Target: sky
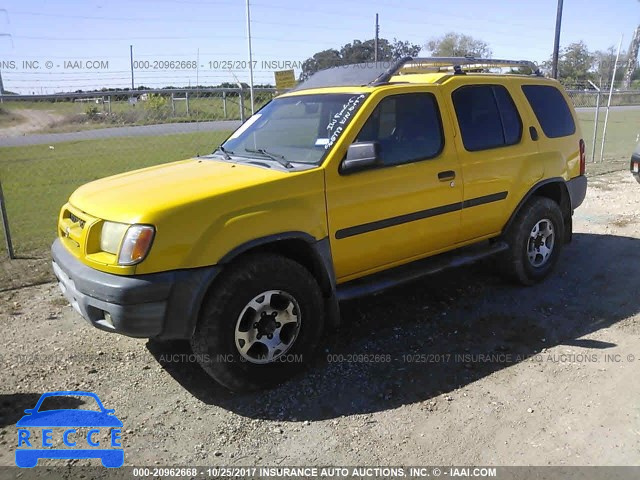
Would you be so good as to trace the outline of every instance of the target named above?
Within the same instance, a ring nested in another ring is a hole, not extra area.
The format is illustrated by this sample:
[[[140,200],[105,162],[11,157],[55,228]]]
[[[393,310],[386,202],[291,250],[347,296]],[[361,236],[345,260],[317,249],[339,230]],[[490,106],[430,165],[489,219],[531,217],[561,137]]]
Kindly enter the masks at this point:
[[[249,80],[246,9],[246,0],[10,0],[0,3],[0,69],[6,90],[25,94],[58,92],[107,87],[127,87],[131,85],[130,48],[132,44],[135,65],[134,84],[152,87],[202,85]],[[488,43],[495,58],[524,59],[541,62],[551,57],[558,0],[505,0],[426,2],[422,0],[325,0],[314,2],[287,0],[250,0],[254,84],[274,83],[272,71],[298,65],[319,50],[339,47],[356,39],[365,40],[374,37],[375,14],[379,13],[380,37],[390,39],[397,38],[421,45],[450,31],[471,35]],[[561,47],[583,39],[591,50],[603,50],[616,45],[624,34],[623,50],[627,49],[634,30],[640,23],[640,2],[636,0],[614,0],[605,3],[593,0],[564,0]]]

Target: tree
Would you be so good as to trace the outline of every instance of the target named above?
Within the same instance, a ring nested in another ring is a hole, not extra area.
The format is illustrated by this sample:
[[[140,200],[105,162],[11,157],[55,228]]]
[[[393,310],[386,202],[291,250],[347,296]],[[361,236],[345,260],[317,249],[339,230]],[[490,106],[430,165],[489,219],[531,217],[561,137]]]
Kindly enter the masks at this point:
[[[594,70],[595,80],[602,80],[604,84],[609,84],[611,80],[616,58],[616,47],[611,46],[605,51],[597,51],[593,53],[594,61],[593,68]],[[624,74],[624,67],[626,60],[626,54],[621,52],[615,77],[616,82],[617,81],[621,80]]]
[[[594,60],[594,55],[588,49],[584,41],[571,44],[564,49],[558,67],[559,77],[569,80],[582,81],[589,79],[591,77],[590,72],[593,66]]]
[[[624,80],[623,87],[627,89],[631,87],[631,83],[633,79],[635,73],[637,69],[638,61],[638,55],[640,51],[640,26],[638,26],[634,33],[630,44],[627,64],[624,75]]]
[[[584,82],[594,77],[593,72],[593,68],[596,62],[596,56],[588,50],[587,46],[583,41],[572,43],[566,47],[560,49],[558,63],[558,79],[566,84],[572,84]],[[552,57],[548,61],[543,64],[543,69],[548,72],[551,69]]]
[[[427,42],[425,47],[433,56],[444,57],[457,57],[472,56],[478,58],[488,58],[492,55],[492,51],[487,43],[483,41],[464,34],[459,34],[454,32],[450,32],[441,37],[432,39]]]
[[[318,52],[303,62],[300,80],[304,80],[317,71],[331,67],[359,63],[373,62],[375,59],[375,40],[371,39],[366,41],[356,40],[344,45],[339,49],[329,49]],[[384,62],[401,58],[407,56],[415,56],[419,54],[421,46],[405,41],[398,40],[394,38],[392,42],[381,37],[378,41],[378,61]]]

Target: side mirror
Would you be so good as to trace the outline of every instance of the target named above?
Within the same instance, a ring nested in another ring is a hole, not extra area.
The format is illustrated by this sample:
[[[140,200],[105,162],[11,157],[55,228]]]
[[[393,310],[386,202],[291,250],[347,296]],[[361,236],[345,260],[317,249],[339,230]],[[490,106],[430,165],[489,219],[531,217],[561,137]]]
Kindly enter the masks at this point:
[[[378,142],[357,142],[350,145],[347,152],[346,157],[341,163],[340,172],[345,174],[347,173],[351,173],[381,165],[380,152],[380,146]]]

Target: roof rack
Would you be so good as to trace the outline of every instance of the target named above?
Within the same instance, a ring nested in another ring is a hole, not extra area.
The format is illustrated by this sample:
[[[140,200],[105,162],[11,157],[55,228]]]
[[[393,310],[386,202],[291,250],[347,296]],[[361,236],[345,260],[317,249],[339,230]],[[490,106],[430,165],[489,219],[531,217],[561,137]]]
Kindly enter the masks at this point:
[[[396,62],[382,74],[368,84],[371,85],[380,85],[388,82],[392,76],[405,73],[420,73],[426,71],[434,72],[447,71],[452,71],[458,74],[463,74],[465,70],[483,70],[491,68],[501,68],[508,67],[512,68],[523,67],[529,68],[532,74],[540,76],[541,72],[537,65],[533,62],[525,60],[486,59],[471,57],[420,57],[416,58],[408,57],[404,57]]]
[[[542,75],[536,64],[530,61],[525,61],[490,59],[480,59],[472,57],[423,57],[413,58],[408,56],[392,62],[388,61],[372,62],[337,66],[316,72],[307,79],[296,86],[293,90],[303,90],[312,88],[342,86],[375,86],[388,83],[393,75],[432,72],[445,72],[450,71],[456,74],[464,74],[466,70],[485,70],[490,68],[519,67],[529,68],[534,75]]]

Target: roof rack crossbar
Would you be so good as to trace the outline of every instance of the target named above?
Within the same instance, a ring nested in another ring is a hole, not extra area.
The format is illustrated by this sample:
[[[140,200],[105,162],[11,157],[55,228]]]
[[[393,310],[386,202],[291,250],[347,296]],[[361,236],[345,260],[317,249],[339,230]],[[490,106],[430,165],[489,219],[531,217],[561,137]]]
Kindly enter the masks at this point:
[[[513,68],[520,67],[525,67],[530,69],[532,74],[540,76],[541,72],[537,65],[533,61],[521,60],[487,59],[471,57],[420,57],[416,58],[408,57],[404,57],[396,62],[386,71],[369,84],[373,86],[388,83],[391,77],[399,73],[404,69],[435,68],[450,68],[456,72],[460,72],[466,69],[480,69],[509,67]]]
[[[463,74],[467,71],[482,70],[501,67],[525,67],[531,70],[533,74],[540,76],[541,72],[533,62],[522,60],[509,60],[485,59],[470,57],[422,57],[414,58],[407,56],[392,62],[384,61],[372,63],[368,62],[358,64],[340,65],[318,71],[296,86],[293,91],[306,90],[316,88],[344,86],[375,86],[387,84],[394,75],[431,72],[450,72],[456,74]]]
[[[383,73],[371,82],[370,81],[369,85],[374,86],[382,84],[388,83],[391,77],[395,75],[405,64],[414,60],[411,56],[406,56],[398,60],[392,65]]]

